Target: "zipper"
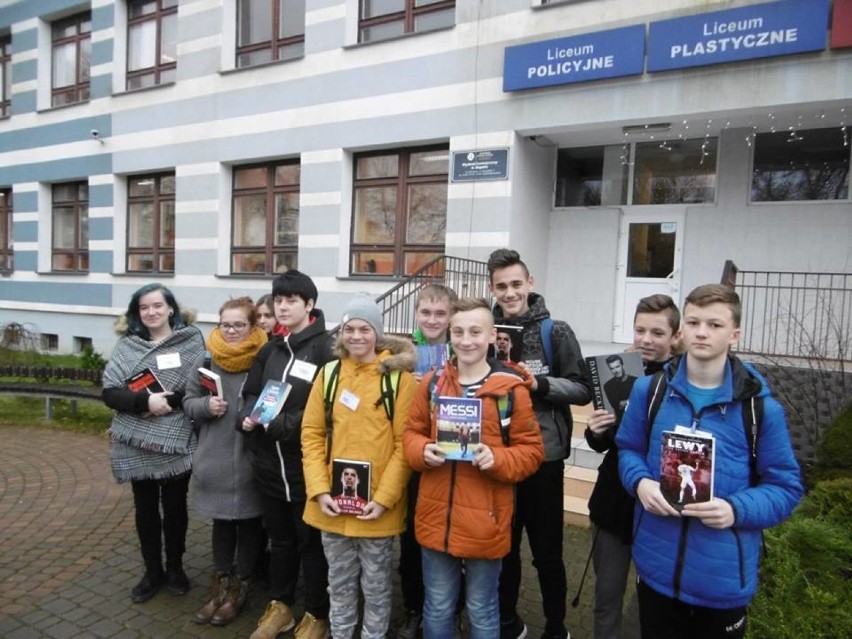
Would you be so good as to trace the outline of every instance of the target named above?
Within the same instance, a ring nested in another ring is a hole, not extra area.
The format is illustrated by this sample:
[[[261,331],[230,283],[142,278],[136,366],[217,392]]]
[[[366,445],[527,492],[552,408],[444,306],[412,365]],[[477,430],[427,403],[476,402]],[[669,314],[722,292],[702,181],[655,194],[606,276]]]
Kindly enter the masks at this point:
[[[277,454],[279,459],[280,471],[285,490],[285,495],[286,501],[291,502],[291,493],[289,483],[286,476],[286,468],[279,440],[275,442]],[[293,365],[295,359],[295,355],[289,343],[289,334],[283,341],[287,348],[289,355],[290,356],[282,374],[281,380],[286,381],[287,376]],[[282,411],[284,410],[282,406]]]
[[[449,552],[449,539],[451,530],[451,516],[452,516],[456,474],[457,468],[457,462],[450,462],[453,464],[451,472],[451,484],[448,499],[449,500],[446,521],[446,530],[444,538],[444,552]]]
[[[745,572],[742,542],[738,530],[731,528],[732,532],[735,538],[737,546],[740,578],[740,585],[741,589],[745,589]]]
[[[679,540],[673,585],[675,599],[679,599],[680,593],[681,580],[688,535],[688,531],[691,520],[690,518],[683,518],[681,522],[681,532]]]

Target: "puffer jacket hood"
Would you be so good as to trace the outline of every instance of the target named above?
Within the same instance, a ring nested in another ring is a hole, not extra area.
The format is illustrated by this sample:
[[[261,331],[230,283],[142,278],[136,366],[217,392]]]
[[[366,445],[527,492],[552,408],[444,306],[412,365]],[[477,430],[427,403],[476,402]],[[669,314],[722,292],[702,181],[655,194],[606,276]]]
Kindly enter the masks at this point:
[[[413,345],[409,340],[389,335],[385,335],[377,341],[375,349],[377,353],[382,354],[379,358],[379,372],[384,373],[396,370],[413,372],[416,362],[416,351]],[[334,348],[334,356],[340,359],[348,358],[349,354],[339,336]]]

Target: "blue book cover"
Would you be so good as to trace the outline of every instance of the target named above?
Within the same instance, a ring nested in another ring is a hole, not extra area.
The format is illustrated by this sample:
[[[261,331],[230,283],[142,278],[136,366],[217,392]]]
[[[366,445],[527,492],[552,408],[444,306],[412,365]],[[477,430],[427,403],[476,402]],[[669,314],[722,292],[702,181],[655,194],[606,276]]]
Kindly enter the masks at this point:
[[[449,344],[437,344],[433,345],[416,345],[417,359],[414,372],[418,374],[424,374],[430,371],[443,368],[449,357]]]
[[[445,451],[447,460],[471,462],[475,451],[481,440],[482,401],[478,398],[463,398],[440,396],[436,399],[437,421],[437,444]]]
[[[291,385],[286,382],[278,380],[268,380],[265,385],[256,402],[249,417],[250,420],[258,424],[268,424],[278,415],[291,389]]]

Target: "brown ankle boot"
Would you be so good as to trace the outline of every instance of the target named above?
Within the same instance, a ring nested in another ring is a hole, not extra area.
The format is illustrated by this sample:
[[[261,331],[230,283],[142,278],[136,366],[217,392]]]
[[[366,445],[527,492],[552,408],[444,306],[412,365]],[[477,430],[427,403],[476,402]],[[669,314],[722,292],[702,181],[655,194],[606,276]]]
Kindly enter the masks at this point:
[[[231,623],[239,614],[246,600],[248,592],[249,584],[248,580],[243,580],[235,575],[231,575],[228,591],[222,604],[216,611],[210,620],[211,625],[222,626]]]
[[[215,573],[211,575],[210,586],[210,593],[207,602],[194,613],[193,620],[195,623],[202,624],[209,623],[217,610],[222,604],[228,589],[228,573]]]

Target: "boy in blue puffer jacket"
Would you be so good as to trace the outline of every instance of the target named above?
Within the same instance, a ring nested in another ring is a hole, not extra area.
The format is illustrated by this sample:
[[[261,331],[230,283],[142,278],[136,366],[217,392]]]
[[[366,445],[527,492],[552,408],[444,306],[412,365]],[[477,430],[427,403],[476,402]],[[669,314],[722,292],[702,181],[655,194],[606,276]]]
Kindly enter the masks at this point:
[[[639,577],[638,591],[642,639],[661,639],[694,637],[736,639],[745,635],[746,608],[756,592],[762,530],[778,524],[790,515],[803,491],[782,408],[770,395],[766,381],[750,366],[729,354],[729,348],[739,340],[741,309],[739,298],[733,289],[713,283],[695,288],[685,300],[682,334],[686,354],[667,365],[665,395],[653,424],[647,424],[653,377],[646,377],[636,381],[616,439],[621,482],[637,499],[634,528],[633,557]],[[679,512],[662,495],[659,482],[662,433],[679,427],[712,434],[715,447],[713,498],[706,502],[686,504]],[[748,442],[744,425],[744,404],[760,396],[762,418],[753,448]],[[749,460],[753,449],[757,456],[753,471]]]

